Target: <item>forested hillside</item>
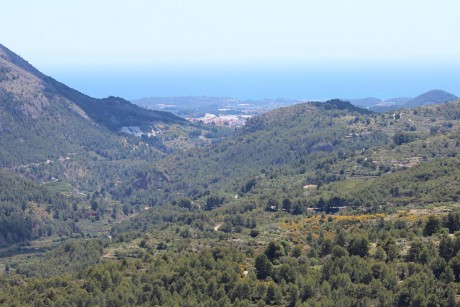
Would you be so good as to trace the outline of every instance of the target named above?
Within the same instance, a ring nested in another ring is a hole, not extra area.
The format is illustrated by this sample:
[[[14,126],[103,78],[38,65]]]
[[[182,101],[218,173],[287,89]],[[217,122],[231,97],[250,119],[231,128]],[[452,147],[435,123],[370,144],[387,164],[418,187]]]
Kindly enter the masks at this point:
[[[230,200],[236,195],[242,196],[254,188],[253,194],[277,195],[278,203],[283,199],[280,195],[287,194],[292,198],[302,194],[304,186],[317,186],[350,178],[368,178],[395,171],[434,159],[455,156],[459,150],[458,133],[460,104],[456,102],[439,106],[429,106],[413,110],[402,110],[395,113],[376,114],[354,107],[347,102],[331,101],[323,103],[308,103],[276,110],[250,120],[244,129],[238,132],[234,137],[214,146],[205,147],[173,155],[154,164],[150,171],[146,169],[121,188],[112,189],[113,194],[129,196],[130,202],[140,202],[151,205],[182,198],[198,201],[204,208],[209,198],[211,203],[208,207],[213,207]],[[139,182],[146,183],[140,187]]]
[[[15,274],[9,273],[1,278],[0,302],[7,305],[56,305],[70,304],[83,305],[134,306],[161,305],[214,306],[330,306],[335,305],[346,306],[369,305],[394,306],[427,305],[456,306],[459,281],[459,239],[451,235],[460,229],[458,212],[449,214],[424,216],[406,212],[392,214],[306,215],[292,220],[286,215],[273,216],[258,226],[258,234],[244,232],[227,234],[202,228],[192,222],[177,223],[171,220],[169,226],[161,225],[155,230],[143,233],[139,239],[130,239],[127,233],[114,237],[115,242],[65,243],[61,249],[48,253],[41,262],[19,267]],[[75,266],[59,267],[61,273],[45,268],[56,263],[66,263],[76,258]],[[98,263],[94,261],[105,252],[98,251],[98,246],[108,252]],[[87,261],[88,267],[74,268],[81,261]],[[8,264],[8,273],[13,271],[15,264]],[[178,233],[174,234],[174,228],[183,229]],[[27,277],[39,275],[46,278]]]
[[[165,199],[171,200],[168,190],[174,190],[184,197],[199,198],[213,190],[223,189],[228,192],[239,193],[242,185],[258,176],[270,176],[275,173],[302,173],[305,177],[312,176],[315,180],[327,182],[339,179],[341,174],[325,174],[320,178],[314,174],[318,169],[317,165],[335,159],[343,159],[349,155],[366,147],[383,145],[388,141],[377,129],[355,138],[346,138],[354,132],[351,122],[360,121],[360,116],[365,120],[368,116],[367,111],[353,107],[349,103],[338,101],[332,101],[322,104],[303,104],[276,110],[250,120],[242,131],[233,137],[216,146],[210,146],[177,154],[158,162],[152,172],[141,175],[157,177],[147,189],[132,189],[139,192],[144,201],[149,201],[155,204]],[[166,181],[156,174],[166,174]],[[230,183],[241,185],[228,187]],[[142,180],[141,176],[134,180]],[[163,188],[159,192],[158,187]]]
[[[29,180],[25,179],[2,170],[0,170],[0,247],[6,244],[26,242],[44,236],[58,235],[63,236],[69,236],[70,234],[79,232],[75,222],[82,216],[82,211],[77,200],[65,197]]]

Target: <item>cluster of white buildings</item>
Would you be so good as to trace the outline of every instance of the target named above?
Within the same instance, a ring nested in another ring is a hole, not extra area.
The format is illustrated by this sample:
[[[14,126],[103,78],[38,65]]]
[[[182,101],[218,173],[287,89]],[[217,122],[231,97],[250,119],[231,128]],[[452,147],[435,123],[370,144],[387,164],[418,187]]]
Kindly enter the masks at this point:
[[[206,113],[204,117],[196,118],[189,118],[187,119],[193,122],[202,122],[208,124],[214,124],[220,126],[240,127],[245,125],[246,120],[251,117],[253,116],[249,115],[224,115],[218,116],[213,114],[207,113]]]

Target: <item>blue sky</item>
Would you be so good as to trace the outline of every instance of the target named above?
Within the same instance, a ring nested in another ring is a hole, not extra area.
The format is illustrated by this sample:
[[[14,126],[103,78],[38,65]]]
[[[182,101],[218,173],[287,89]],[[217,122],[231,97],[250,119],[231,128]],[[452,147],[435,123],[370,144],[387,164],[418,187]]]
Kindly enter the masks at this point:
[[[68,1],[46,0],[37,1],[17,0],[3,3],[0,15],[1,43],[20,55],[44,72],[86,93],[99,97],[115,95],[131,98],[147,96],[200,95],[233,96],[240,98],[318,98],[379,96],[385,98],[392,96],[410,96],[434,88],[442,88],[460,96],[460,77],[457,72],[460,67],[460,1],[456,0],[277,0],[212,0],[149,0],[92,0]]]

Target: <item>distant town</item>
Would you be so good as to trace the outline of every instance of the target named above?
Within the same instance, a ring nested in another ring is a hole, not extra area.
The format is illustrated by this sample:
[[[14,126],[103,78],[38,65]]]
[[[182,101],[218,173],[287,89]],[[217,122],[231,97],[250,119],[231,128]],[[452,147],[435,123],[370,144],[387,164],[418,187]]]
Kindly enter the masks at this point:
[[[269,111],[278,108],[311,101],[308,99],[282,99],[240,100],[231,98],[200,96],[192,96],[188,97],[151,97],[134,100],[131,102],[147,109],[171,112],[192,122],[200,122],[222,126],[239,127],[243,126],[247,119]],[[414,97],[400,97],[385,99],[372,97],[351,99],[341,98],[352,103],[353,105],[376,112],[383,112],[405,108],[412,108],[424,105],[443,103],[458,100],[457,96],[442,90],[431,90]]]
[[[147,109],[165,111],[171,112],[192,122],[200,122],[222,126],[237,127],[243,126],[248,118],[267,112],[276,108],[283,107],[303,102],[302,100],[285,99],[243,100],[231,98],[199,96],[197,97],[151,97],[134,100],[132,102]]]
[[[188,118],[186,119],[192,122],[201,122],[207,124],[214,124],[220,126],[227,126],[236,128],[244,126],[247,119],[252,117],[252,115],[215,115],[210,113],[206,113],[203,117],[193,118]]]

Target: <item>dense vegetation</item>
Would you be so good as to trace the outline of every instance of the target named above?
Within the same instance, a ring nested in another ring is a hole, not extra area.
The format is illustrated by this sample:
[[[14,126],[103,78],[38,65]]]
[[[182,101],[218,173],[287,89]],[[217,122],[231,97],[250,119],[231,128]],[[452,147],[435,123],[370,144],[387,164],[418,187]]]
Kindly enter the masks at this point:
[[[262,240],[266,243],[258,248],[253,248],[258,240],[249,238],[247,247],[236,248],[230,241],[215,242],[213,247],[203,247],[195,252],[189,239],[180,239],[184,244],[178,248],[151,247],[152,240],[145,237],[136,250],[85,268],[81,267],[76,273],[72,268],[62,269],[70,273],[55,277],[40,278],[15,275],[6,276],[1,280],[0,300],[3,304],[38,305],[57,306],[71,304],[82,306],[100,305],[115,306],[141,305],[220,306],[282,305],[291,306],[365,306],[369,305],[390,306],[422,306],[426,305],[455,306],[459,288],[460,238],[447,235],[460,229],[459,213],[451,213],[441,218],[432,215],[427,219],[413,219],[408,215],[395,216],[371,215],[339,216],[314,216],[295,221],[281,222],[280,227],[292,234],[300,232],[306,235],[301,241],[296,241],[295,236],[288,236],[286,240],[270,240],[269,233]],[[48,256],[46,263],[51,264],[66,257],[77,259],[86,253],[97,253],[98,244],[82,243],[63,244],[61,249]],[[33,276],[41,274],[33,270]]]
[[[319,202],[325,211],[330,207],[340,206],[363,207],[367,207],[373,210],[377,210],[384,207],[414,205],[420,206],[431,204],[453,202],[458,202],[460,195],[460,187],[458,184],[458,178],[460,178],[460,157],[455,157],[436,160],[418,165],[412,168],[395,173],[383,175],[377,178],[365,179],[351,179],[324,186],[311,194],[313,204],[319,205]]]
[[[78,231],[74,221],[81,217],[81,211],[75,199],[67,198],[60,194],[50,190],[45,187],[28,180],[9,173],[0,169],[0,246],[6,244],[25,242],[42,236],[59,235],[69,235]]]

